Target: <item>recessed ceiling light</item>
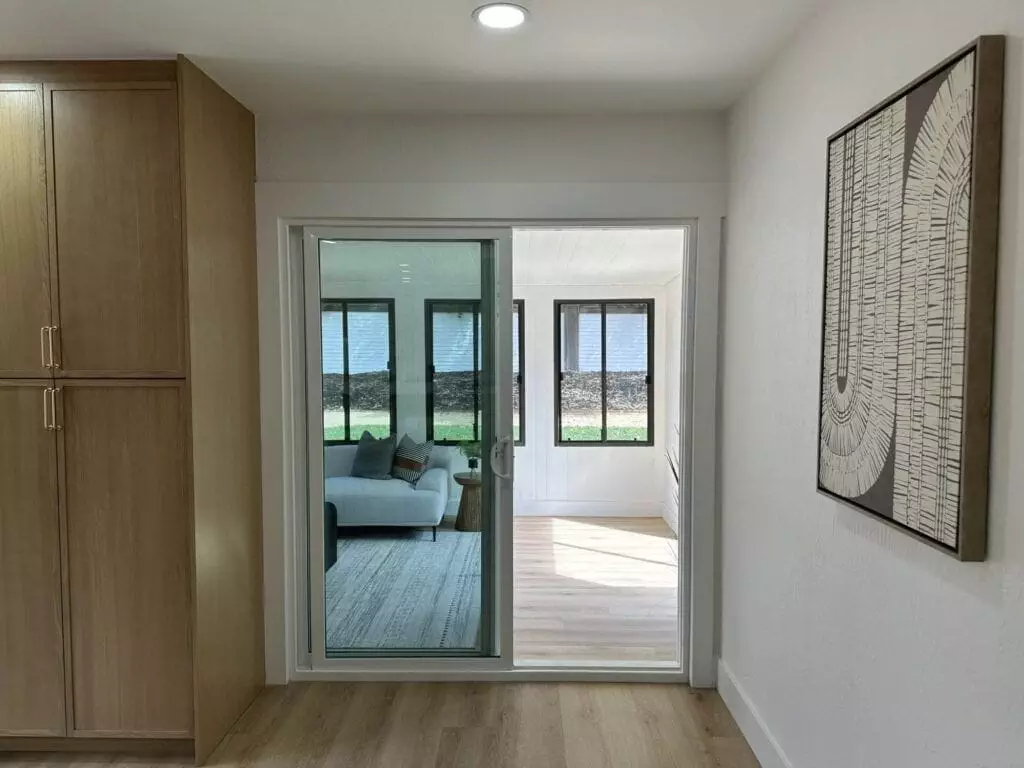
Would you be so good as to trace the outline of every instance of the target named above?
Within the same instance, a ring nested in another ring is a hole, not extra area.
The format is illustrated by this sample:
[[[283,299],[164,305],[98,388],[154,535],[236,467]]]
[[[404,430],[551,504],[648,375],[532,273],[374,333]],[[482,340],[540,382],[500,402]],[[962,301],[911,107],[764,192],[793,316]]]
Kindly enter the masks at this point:
[[[490,3],[476,9],[473,14],[474,19],[481,25],[490,29],[507,30],[517,28],[525,22],[527,14],[526,9],[519,5],[508,3]]]

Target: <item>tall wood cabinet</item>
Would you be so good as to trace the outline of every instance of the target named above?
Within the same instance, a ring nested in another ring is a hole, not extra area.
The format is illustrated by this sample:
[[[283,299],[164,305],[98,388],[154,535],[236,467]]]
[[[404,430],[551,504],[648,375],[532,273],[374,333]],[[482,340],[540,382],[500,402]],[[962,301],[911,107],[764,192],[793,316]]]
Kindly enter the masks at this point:
[[[152,62],[22,62],[0,66],[0,749],[179,747],[203,762],[263,684],[263,673],[253,117],[188,60]]]

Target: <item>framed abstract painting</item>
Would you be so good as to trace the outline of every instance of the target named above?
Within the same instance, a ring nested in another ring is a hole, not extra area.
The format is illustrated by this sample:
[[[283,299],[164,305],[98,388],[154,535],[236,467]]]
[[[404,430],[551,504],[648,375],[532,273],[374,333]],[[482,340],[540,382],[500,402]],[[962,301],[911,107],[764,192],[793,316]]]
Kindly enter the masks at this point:
[[[991,392],[998,227],[1005,39],[984,35],[828,139],[818,474],[818,490],[883,520],[962,560],[983,560],[986,553]]]

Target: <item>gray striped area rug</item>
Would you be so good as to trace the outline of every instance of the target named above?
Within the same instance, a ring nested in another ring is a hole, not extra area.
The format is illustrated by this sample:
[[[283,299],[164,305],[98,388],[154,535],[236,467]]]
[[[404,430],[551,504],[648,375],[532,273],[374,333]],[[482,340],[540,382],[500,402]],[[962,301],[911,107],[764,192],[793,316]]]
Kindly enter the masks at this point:
[[[481,611],[481,557],[479,533],[456,531],[447,526],[439,528],[437,542],[432,542],[430,530],[394,528],[341,530],[338,545],[338,560],[325,576],[327,650],[364,649],[421,649],[428,648],[472,649],[477,645]]]

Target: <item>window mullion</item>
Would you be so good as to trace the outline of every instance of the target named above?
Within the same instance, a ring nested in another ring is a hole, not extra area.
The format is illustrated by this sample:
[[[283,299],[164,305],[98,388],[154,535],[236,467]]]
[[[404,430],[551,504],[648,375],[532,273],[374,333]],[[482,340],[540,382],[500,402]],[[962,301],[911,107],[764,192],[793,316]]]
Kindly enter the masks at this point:
[[[472,318],[473,326],[473,368],[474,372],[473,383],[473,407],[474,441],[480,442],[480,426],[479,422],[480,400],[479,386],[480,382],[480,340],[479,336],[481,316],[481,308],[475,304]]]
[[[349,305],[347,301],[342,301],[342,308],[343,365],[343,399],[344,421],[345,426],[344,437],[345,441],[351,441],[350,406],[350,375],[349,336],[348,315]]]
[[[388,322],[389,354],[388,364],[389,372],[389,415],[390,421],[389,434],[397,436],[398,423],[397,408],[397,368],[395,300],[391,299],[387,302]]]
[[[607,303],[602,302],[600,305],[601,309],[601,392],[602,422],[601,441],[606,443],[608,439],[607,424],[607,323]]]

